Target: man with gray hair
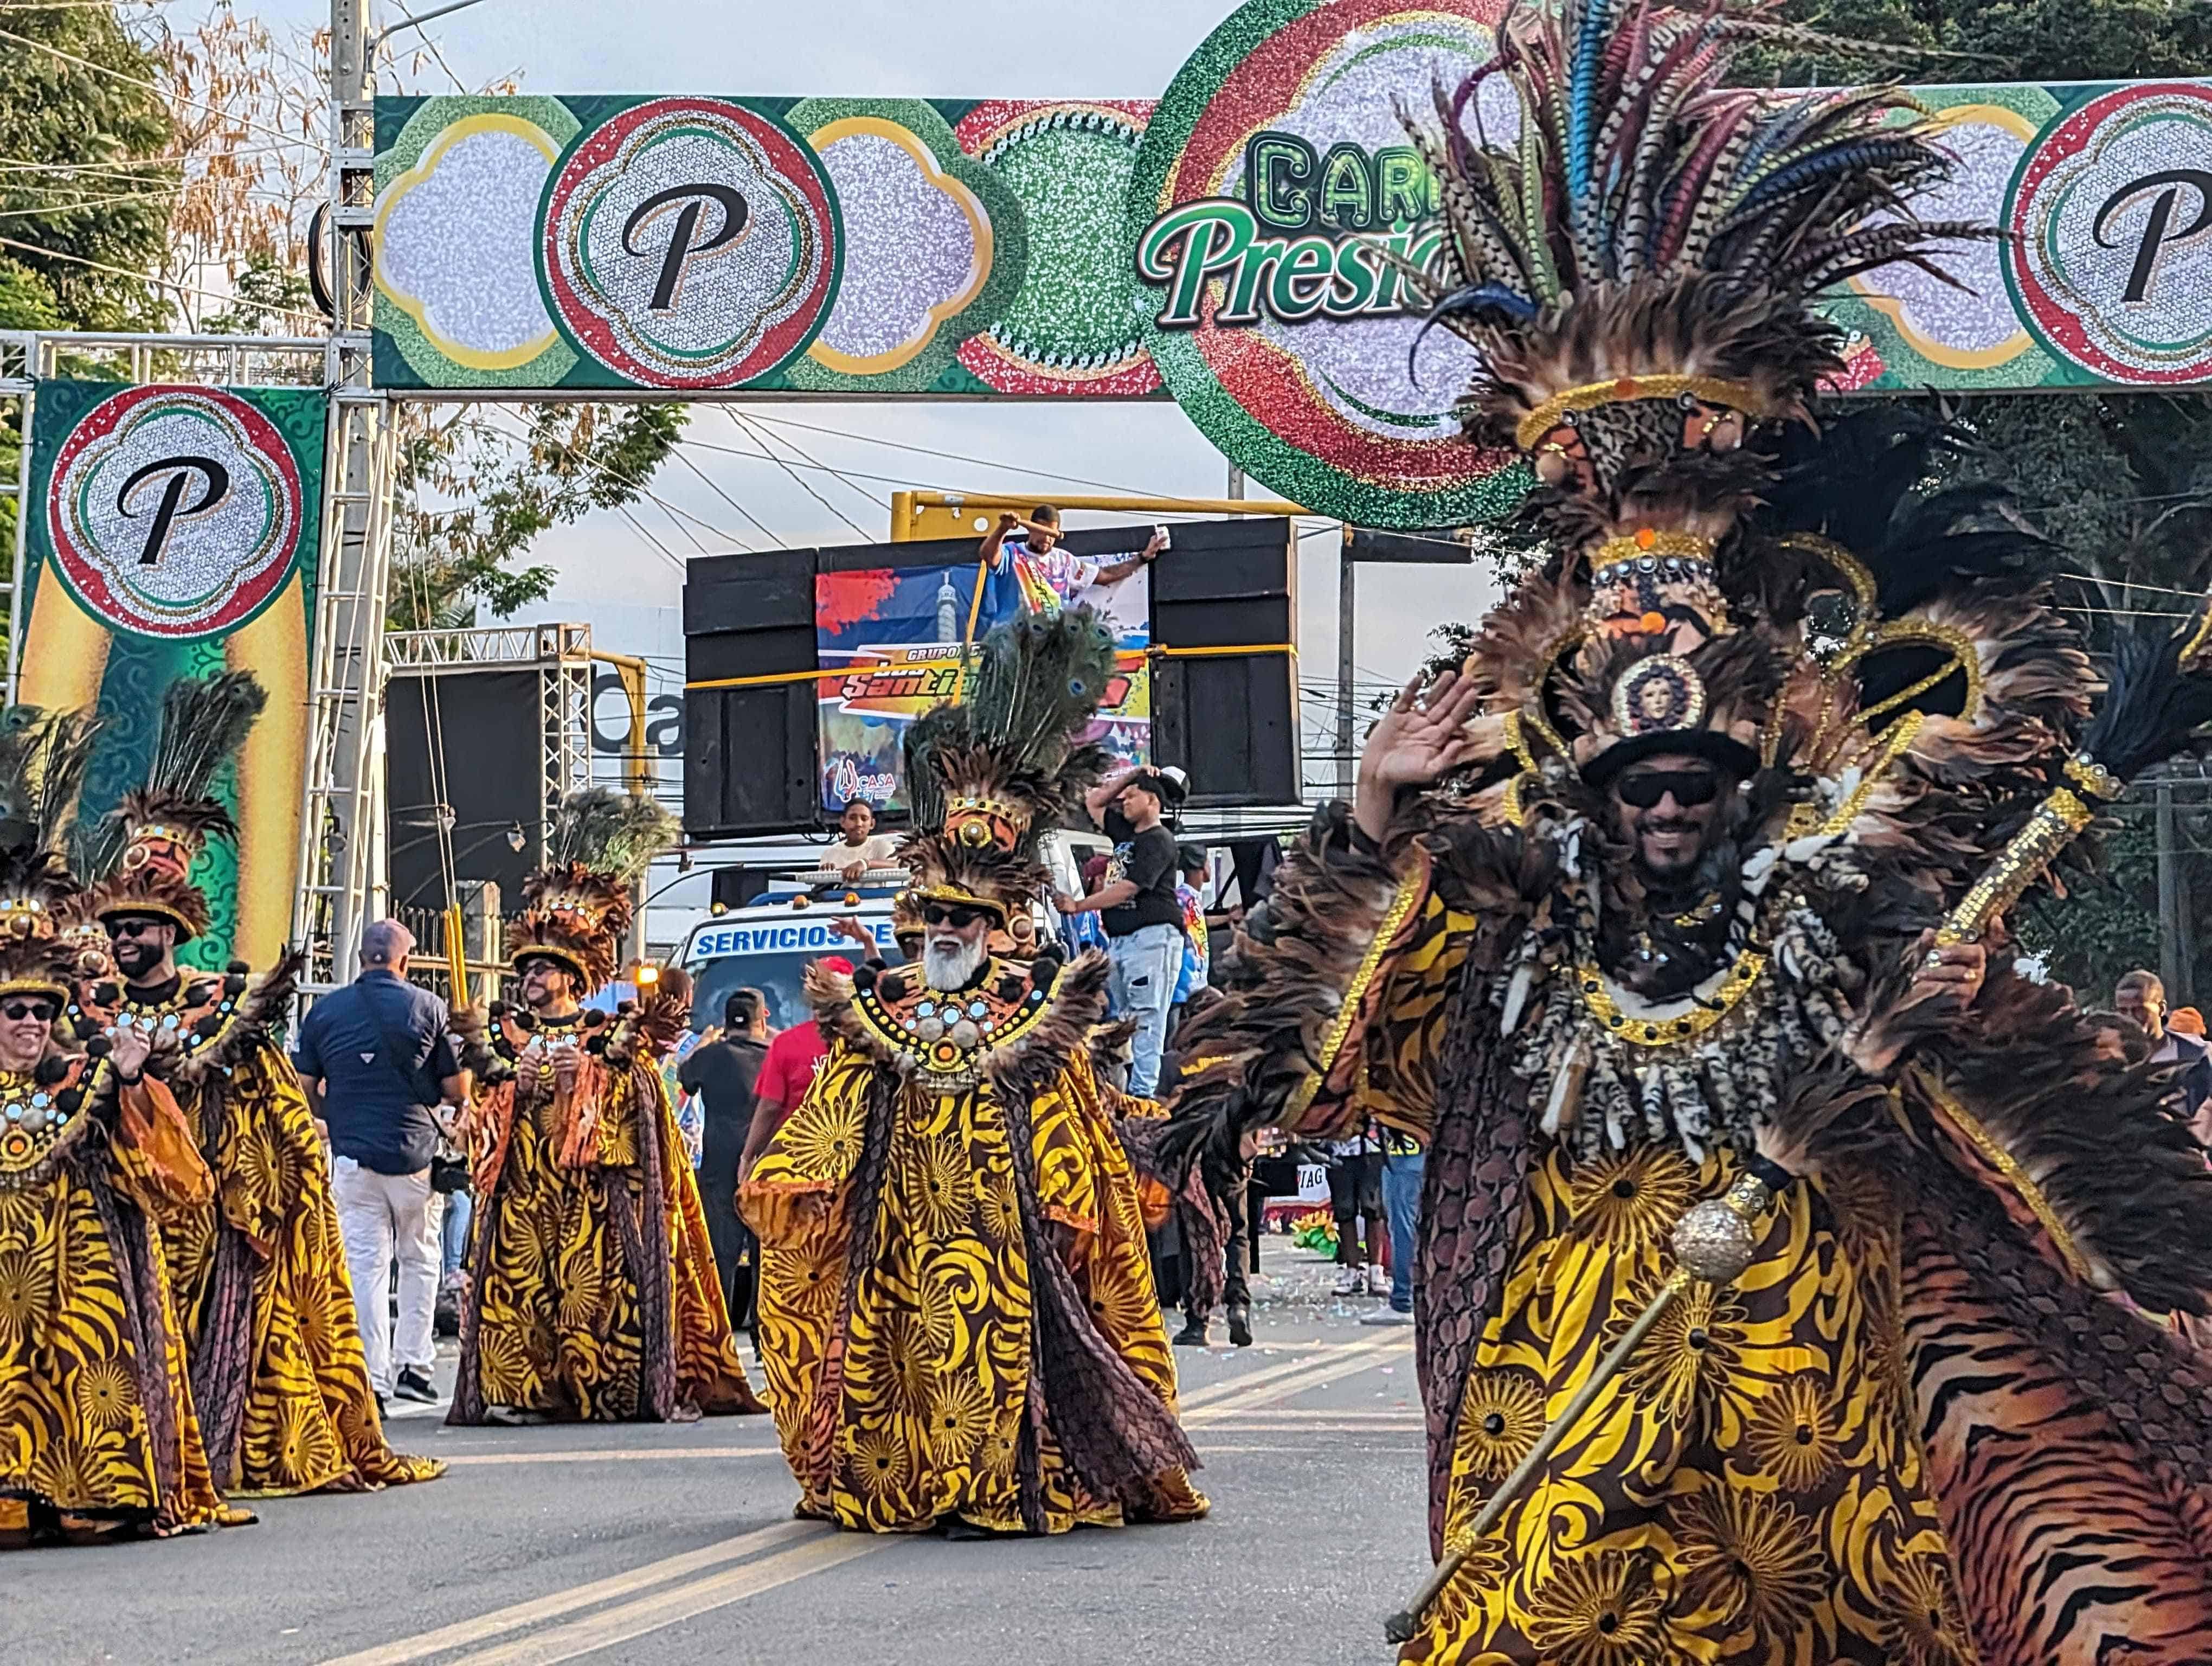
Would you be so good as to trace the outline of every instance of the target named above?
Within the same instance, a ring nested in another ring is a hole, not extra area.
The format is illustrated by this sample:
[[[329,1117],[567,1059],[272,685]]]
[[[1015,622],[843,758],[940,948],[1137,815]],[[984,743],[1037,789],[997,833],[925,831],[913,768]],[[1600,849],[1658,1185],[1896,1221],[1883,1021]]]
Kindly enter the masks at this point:
[[[448,1009],[435,995],[405,981],[413,935],[397,920],[379,920],[363,930],[360,974],[353,983],[316,1001],[302,1024],[294,1060],[332,1152],[333,1187],[370,1380],[381,1405],[393,1395],[434,1404],[434,1312],[441,1262],[430,1166],[439,1132],[435,1105],[466,1103],[471,1084],[447,1033]],[[395,1254],[399,1268],[399,1304],[396,1335],[388,1297]]]

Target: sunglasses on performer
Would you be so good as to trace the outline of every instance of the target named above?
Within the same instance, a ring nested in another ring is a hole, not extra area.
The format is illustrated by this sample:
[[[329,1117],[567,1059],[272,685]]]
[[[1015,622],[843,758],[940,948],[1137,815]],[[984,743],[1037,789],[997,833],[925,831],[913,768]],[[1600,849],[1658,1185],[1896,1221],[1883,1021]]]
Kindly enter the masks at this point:
[[[921,917],[927,926],[945,926],[957,931],[963,931],[977,921],[988,917],[986,911],[970,907],[939,903],[927,903],[921,909]]]
[[[1626,772],[1616,781],[1614,790],[1625,805],[1641,809],[1655,808],[1670,792],[1678,806],[1686,808],[1710,804],[1719,795],[1720,785],[1717,775],[1711,770],[1674,771]]]
[[[0,1002],[0,1016],[9,1021],[20,1021],[33,1018],[51,1022],[57,1015],[58,1009],[52,1002],[16,999]]]

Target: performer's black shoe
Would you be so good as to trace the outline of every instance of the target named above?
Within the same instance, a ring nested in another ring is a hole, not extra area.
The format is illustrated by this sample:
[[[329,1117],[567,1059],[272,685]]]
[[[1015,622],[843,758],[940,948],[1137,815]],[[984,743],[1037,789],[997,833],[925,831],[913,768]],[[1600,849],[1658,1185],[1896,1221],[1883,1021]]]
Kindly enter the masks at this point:
[[[941,1524],[944,1536],[948,1541],[980,1541],[1019,1535],[1000,1532],[968,1520],[963,1517],[953,1515],[944,1518]]]
[[[1249,1309],[1240,1305],[1232,1305],[1226,1310],[1230,1341],[1235,1346],[1240,1347],[1251,1346],[1254,1340],[1249,1320]]]
[[[1173,1339],[1174,1346],[1205,1347],[1207,1343],[1207,1320],[1201,1316],[1193,1316],[1188,1320],[1185,1326]]]
[[[412,1366],[404,1368],[398,1372],[393,1392],[395,1396],[420,1403],[438,1404],[440,1396],[426,1373]]]

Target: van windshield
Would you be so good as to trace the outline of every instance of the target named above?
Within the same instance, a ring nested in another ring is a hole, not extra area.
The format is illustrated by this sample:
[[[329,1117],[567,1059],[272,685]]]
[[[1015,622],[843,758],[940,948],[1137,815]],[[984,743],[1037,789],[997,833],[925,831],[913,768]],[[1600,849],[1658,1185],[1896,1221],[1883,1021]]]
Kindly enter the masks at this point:
[[[690,970],[696,982],[691,1024],[698,1031],[721,1023],[727,996],[741,988],[758,988],[765,998],[769,1024],[778,1030],[793,1027],[814,1016],[803,994],[803,974],[809,963],[827,957],[818,952],[793,952],[750,954],[721,958],[695,964]],[[891,964],[900,964],[895,949],[885,956]],[[857,952],[843,957],[858,963]]]

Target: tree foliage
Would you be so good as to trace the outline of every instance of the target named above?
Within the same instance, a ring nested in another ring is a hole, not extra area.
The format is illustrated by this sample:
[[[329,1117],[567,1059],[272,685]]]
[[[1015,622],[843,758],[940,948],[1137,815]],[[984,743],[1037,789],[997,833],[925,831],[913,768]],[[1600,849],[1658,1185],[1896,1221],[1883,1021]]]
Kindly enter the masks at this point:
[[[539,564],[521,565],[537,536],[595,509],[614,509],[635,501],[677,442],[689,411],[681,404],[554,405],[498,414],[477,407],[434,414],[427,406],[400,407],[403,430],[399,464],[399,510],[388,618],[392,629],[453,628],[472,623],[479,600],[498,617],[542,598],[550,590],[554,569]],[[500,414],[520,418],[520,432]]]
[[[148,275],[158,266],[179,177],[170,107],[158,93],[132,83],[153,82],[160,65],[110,9],[42,9],[0,3],[0,27],[19,40],[0,41],[0,155],[8,163],[0,178],[0,328],[141,329],[159,326],[168,310]]]

